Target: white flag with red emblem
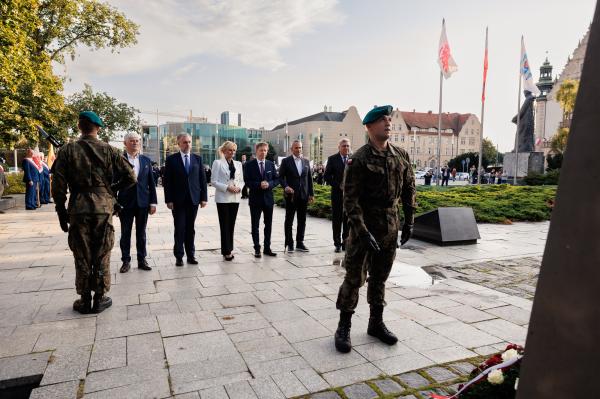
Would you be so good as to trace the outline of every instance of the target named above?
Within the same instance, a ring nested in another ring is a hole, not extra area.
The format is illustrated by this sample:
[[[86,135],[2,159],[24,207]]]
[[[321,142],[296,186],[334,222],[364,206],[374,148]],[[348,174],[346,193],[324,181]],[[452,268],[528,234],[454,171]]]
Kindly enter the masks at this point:
[[[450,48],[446,34],[445,25],[445,20],[443,20],[442,25],[442,30],[439,43],[438,56],[438,63],[441,69],[444,78],[448,79],[452,74],[458,70],[457,65],[452,57]]]

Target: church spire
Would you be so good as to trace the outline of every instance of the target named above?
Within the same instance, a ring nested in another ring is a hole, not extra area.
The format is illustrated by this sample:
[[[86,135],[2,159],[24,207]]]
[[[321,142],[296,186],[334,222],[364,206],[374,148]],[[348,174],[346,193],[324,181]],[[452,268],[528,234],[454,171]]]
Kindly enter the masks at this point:
[[[540,77],[538,83],[535,84],[539,89],[541,93],[537,98],[537,101],[545,101],[547,94],[551,91],[554,84],[554,79],[553,81],[552,74],[553,66],[548,62],[547,51],[546,53],[546,57],[545,61],[540,68]]]

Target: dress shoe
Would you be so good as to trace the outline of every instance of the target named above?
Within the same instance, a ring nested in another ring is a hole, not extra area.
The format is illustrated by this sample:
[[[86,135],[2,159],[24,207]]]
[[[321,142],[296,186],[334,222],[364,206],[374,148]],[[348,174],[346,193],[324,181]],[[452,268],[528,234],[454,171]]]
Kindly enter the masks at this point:
[[[183,260],[182,258],[176,258],[176,262],[175,265],[178,266],[182,266],[184,265]]]
[[[148,271],[153,269],[150,267],[145,259],[141,259],[143,260],[138,260],[138,268],[142,270],[145,270]]]
[[[119,271],[121,272],[119,273],[125,273],[129,271],[130,269],[130,262],[128,261],[123,261],[123,263]]]
[[[197,265],[198,263],[198,261],[193,257],[189,257],[191,258],[187,258],[187,263],[190,264]]]
[[[92,312],[92,298],[91,293],[89,293],[81,295],[80,299],[77,299],[73,304],[73,310],[74,310],[82,314],[88,314]]]
[[[294,251],[294,245],[292,244],[288,244],[285,248],[284,252],[291,253],[295,252]]]
[[[303,252],[309,252],[309,250],[302,242],[298,242],[296,246],[296,250]]]
[[[342,245],[335,245],[335,253],[340,253],[342,251],[341,246]]]
[[[278,255],[269,249],[265,249],[263,252],[266,256],[269,256],[274,257]]]
[[[224,255],[224,259],[227,261],[232,261],[234,259],[234,255],[230,254],[228,255]]]
[[[260,250],[261,249],[256,249],[254,253],[254,257],[257,258],[261,258],[262,256]]]

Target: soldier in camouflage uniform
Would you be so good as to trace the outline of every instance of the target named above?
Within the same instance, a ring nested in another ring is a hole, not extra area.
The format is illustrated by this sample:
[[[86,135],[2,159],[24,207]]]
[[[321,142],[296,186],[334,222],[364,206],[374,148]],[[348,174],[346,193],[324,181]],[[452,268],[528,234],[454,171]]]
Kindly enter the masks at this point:
[[[79,140],[67,144],[59,151],[53,167],[52,195],[56,204],[56,210],[62,230],[69,233],[68,242],[75,258],[76,278],[76,291],[82,297],[74,302],[73,309],[83,314],[94,312],[98,313],[111,306],[112,300],[104,294],[110,290],[110,252],[114,243],[114,231],[112,220],[115,204],[114,193],[118,190],[130,187],[136,183],[135,175],[131,166],[115,148],[97,139],[99,128],[104,126],[101,120],[93,111],[80,112],[78,126],[82,134]],[[65,207],[67,196],[67,188],[70,193],[68,211]],[[93,306],[91,291],[94,291]]]
[[[359,289],[368,280],[367,299],[371,309],[367,333],[390,345],[397,343],[397,337],[387,329],[383,321],[382,315],[385,304],[385,283],[389,275],[396,254],[398,233],[400,226],[398,208],[400,200],[403,207],[405,222],[402,229],[401,244],[407,242],[412,233],[413,217],[415,205],[415,180],[411,164],[407,152],[388,141],[390,133],[392,106],[376,107],[368,113],[363,120],[369,135],[368,143],[355,152],[347,163],[344,181],[344,209],[348,216],[349,231],[344,262],[346,274],[339,291],[336,307],[340,310],[340,319],[335,336],[335,345],[338,351],[346,353],[351,350],[350,332],[352,316],[359,300]]]

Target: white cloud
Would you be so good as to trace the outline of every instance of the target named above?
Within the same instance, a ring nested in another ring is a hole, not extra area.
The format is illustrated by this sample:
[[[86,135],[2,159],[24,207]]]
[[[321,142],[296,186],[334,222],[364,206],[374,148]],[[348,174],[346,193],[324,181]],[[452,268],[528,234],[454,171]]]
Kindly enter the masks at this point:
[[[82,79],[95,74],[106,76],[133,73],[174,65],[198,55],[215,55],[236,60],[241,63],[275,70],[286,64],[279,53],[282,49],[291,46],[295,36],[315,30],[319,25],[340,23],[344,18],[337,8],[337,0],[284,0],[280,1],[264,0],[150,0],[111,0],[112,4],[141,26],[137,46],[120,50],[119,56],[106,50],[91,52],[81,48],[79,58],[68,64],[68,75]],[[175,75],[185,73],[181,67]]]

